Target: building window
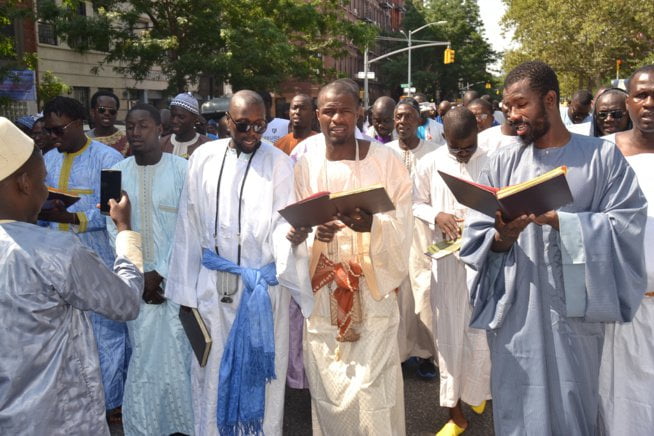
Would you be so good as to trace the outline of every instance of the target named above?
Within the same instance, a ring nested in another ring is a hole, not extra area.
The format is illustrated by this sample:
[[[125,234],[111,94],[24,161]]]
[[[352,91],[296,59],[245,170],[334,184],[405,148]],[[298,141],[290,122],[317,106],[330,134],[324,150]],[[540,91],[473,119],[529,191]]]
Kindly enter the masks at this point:
[[[57,37],[56,34],[54,24],[50,23],[38,22],[38,35],[39,43],[53,45],[58,45]]]
[[[85,108],[88,112],[90,105],[90,91],[88,87],[73,87],[72,97],[80,102]]]

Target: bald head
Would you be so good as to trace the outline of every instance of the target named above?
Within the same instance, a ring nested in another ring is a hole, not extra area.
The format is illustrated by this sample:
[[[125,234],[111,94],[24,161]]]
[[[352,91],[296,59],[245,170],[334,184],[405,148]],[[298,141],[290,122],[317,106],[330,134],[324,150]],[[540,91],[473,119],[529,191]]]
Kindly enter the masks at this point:
[[[392,112],[396,104],[394,100],[390,97],[386,96],[382,96],[377,99],[374,103],[371,109],[373,111],[388,111]]]
[[[469,90],[464,93],[463,100],[463,105],[466,106],[472,101],[479,98],[479,94],[477,91],[473,90]]]
[[[465,139],[474,133],[476,136],[477,130],[477,124],[475,116],[470,110],[464,107],[456,107],[447,112],[443,119],[445,135],[449,142],[451,140]]]
[[[238,108],[243,108],[255,106],[259,106],[265,113],[266,107],[263,98],[256,92],[249,90],[242,90],[235,93],[230,100],[229,109],[230,112],[234,111]]]
[[[450,110],[451,106],[450,102],[446,100],[443,100],[438,106],[437,110],[439,115],[442,117]]]
[[[395,101],[391,98],[383,95],[376,100],[371,109],[371,116],[373,125],[377,135],[384,141],[388,141],[392,139],[394,124],[394,118],[393,120],[395,105]]]
[[[349,95],[358,107],[358,100],[359,102],[358,89],[358,85],[354,82],[348,79],[339,79],[326,85],[319,91],[317,103],[319,108],[321,108],[325,100],[325,96],[330,95]]]

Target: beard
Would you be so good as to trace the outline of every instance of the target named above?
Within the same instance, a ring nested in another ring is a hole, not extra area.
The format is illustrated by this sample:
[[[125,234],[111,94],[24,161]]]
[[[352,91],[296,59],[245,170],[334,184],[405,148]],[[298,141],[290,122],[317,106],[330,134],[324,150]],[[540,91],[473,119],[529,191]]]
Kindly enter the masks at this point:
[[[523,123],[528,126],[528,131],[522,135],[518,135],[520,140],[523,145],[528,145],[533,143],[545,135],[550,129],[551,125],[546,115],[545,106],[541,100],[538,114],[534,117],[533,121],[529,121],[525,122],[524,120],[520,123],[512,123],[514,128],[518,125]]]

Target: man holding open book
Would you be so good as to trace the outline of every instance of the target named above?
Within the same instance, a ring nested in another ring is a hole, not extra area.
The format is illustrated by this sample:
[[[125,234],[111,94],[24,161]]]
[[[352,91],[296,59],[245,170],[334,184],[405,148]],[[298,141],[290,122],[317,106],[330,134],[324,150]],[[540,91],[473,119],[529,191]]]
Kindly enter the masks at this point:
[[[407,275],[412,223],[411,204],[412,187],[407,171],[391,150],[377,143],[354,139],[358,107],[358,90],[348,83],[337,81],[322,87],[318,99],[318,116],[324,141],[301,156],[295,168],[295,182],[297,197],[303,199],[322,191],[337,192],[364,188],[377,184],[383,184],[396,210],[372,214],[360,207],[349,213],[340,213],[317,226],[310,240],[312,286],[315,297],[314,311],[305,323],[304,360],[312,398],[313,435],[361,434],[382,435],[405,435],[403,385],[397,341],[399,314],[395,290]],[[288,236],[295,242],[301,241],[307,232],[295,228]]]
[[[471,278],[472,327],[487,329],[492,366],[491,379],[495,432],[502,435],[525,434],[560,434],[593,435],[598,433],[598,380],[605,322],[632,320],[646,287],[642,229],[645,223],[646,203],[632,170],[613,144],[599,139],[568,133],[558,113],[559,91],[556,73],[543,62],[525,62],[509,73],[505,81],[504,99],[508,118],[523,143],[507,146],[490,157],[489,164],[480,176],[479,182],[493,187],[502,187],[530,180],[556,167],[567,165],[567,180],[573,200],[570,204],[537,216],[525,213],[509,221],[499,212],[493,217],[473,211],[469,216],[461,252],[462,259],[476,272]]]

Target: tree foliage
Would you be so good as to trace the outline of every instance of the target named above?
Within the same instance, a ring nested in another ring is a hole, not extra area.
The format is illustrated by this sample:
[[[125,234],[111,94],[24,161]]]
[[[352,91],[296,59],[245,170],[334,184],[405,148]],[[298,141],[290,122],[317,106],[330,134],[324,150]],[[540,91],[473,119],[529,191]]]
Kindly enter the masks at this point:
[[[369,26],[344,20],[340,0],[160,0],[134,0],[127,2],[116,0],[100,0],[93,2],[96,13],[88,17],[78,14],[79,0],[66,0],[59,6],[52,0],[41,0],[38,14],[44,19],[55,23],[58,33],[74,48],[82,52],[93,49],[108,53],[99,69],[111,64],[115,70],[136,80],[144,80],[155,66],[160,66],[169,81],[169,91],[176,92],[184,89],[204,76],[211,76],[217,81],[230,82],[234,89],[249,88],[264,88],[273,89],[285,79],[292,77],[303,79],[319,79],[332,73],[324,69],[321,56],[342,56],[348,43],[363,47],[375,35]]]
[[[443,64],[443,54],[445,47],[431,47],[414,50],[412,56],[412,80],[417,91],[426,93],[432,98],[439,94],[441,98],[458,98],[462,87],[470,84],[472,88],[484,93],[484,84],[492,79],[491,75],[486,71],[486,67],[494,61],[496,56],[483,35],[483,27],[480,17],[477,2],[473,0],[432,0],[424,2],[406,2],[407,11],[403,23],[403,28],[406,33],[427,23],[444,21],[448,23],[428,27],[413,35],[412,39],[424,40],[449,41],[456,53],[454,64]],[[388,88],[397,88],[400,83],[405,83],[407,79],[408,55],[389,58],[382,66],[382,80]],[[394,49],[406,47],[406,43],[393,44]]]
[[[622,78],[640,66],[654,61],[654,2],[600,2],[589,0],[504,0],[508,8],[502,22],[505,28],[514,28],[514,38],[520,46],[506,55],[504,61],[505,72],[526,59],[539,59],[551,65],[558,72],[563,95],[570,94],[581,88],[591,89],[608,83],[610,79],[615,77],[617,58],[622,60]]]

